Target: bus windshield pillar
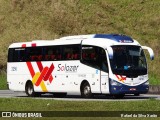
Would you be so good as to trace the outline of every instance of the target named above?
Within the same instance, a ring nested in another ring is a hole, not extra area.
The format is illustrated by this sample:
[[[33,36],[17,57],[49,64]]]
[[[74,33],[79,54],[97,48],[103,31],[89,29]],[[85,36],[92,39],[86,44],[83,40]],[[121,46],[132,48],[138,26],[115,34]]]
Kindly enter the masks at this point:
[[[110,59],[113,59],[113,51],[112,47],[107,47],[107,49],[109,56]]]

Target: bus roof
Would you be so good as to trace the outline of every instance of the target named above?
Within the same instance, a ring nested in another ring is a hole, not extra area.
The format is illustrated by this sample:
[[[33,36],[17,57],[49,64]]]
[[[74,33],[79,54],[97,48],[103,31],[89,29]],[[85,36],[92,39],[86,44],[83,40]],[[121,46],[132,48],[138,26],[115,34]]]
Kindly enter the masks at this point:
[[[85,39],[98,38],[106,39],[112,41],[119,42],[132,43],[135,41],[130,37],[125,35],[113,34],[93,34],[89,35],[82,35],[70,36],[59,38],[65,40],[81,39]]]
[[[104,48],[105,46],[120,45],[140,45],[137,41],[128,36],[124,35],[114,34],[92,34],[88,35],[79,35],[63,37],[58,39],[52,40],[35,40],[31,42],[24,42],[18,43],[14,43],[9,46],[9,48],[22,47],[41,46],[58,45],[76,44],[80,44],[82,41],[82,44],[87,45],[92,45],[99,46]]]

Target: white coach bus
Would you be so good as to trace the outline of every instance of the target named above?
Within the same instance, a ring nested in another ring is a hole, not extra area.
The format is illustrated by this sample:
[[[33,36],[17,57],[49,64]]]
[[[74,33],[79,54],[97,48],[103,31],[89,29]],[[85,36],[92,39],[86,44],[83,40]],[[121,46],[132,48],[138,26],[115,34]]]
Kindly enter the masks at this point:
[[[30,42],[14,43],[9,46],[8,54],[7,73],[7,83],[10,90],[17,91],[25,91],[28,96],[37,96],[43,93],[53,93],[54,96],[63,97],[68,94],[73,95],[80,95],[85,98],[89,98],[96,94],[101,94],[112,95],[116,98],[123,98],[125,94],[132,94],[136,95],[148,93],[149,87],[147,64],[145,56],[143,49],[147,49],[150,55],[151,60],[155,59],[154,58],[154,54],[152,49],[146,46],[142,46],[135,40],[128,36],[115,34],[93,34],[91,35],[82,35],[63,37],[59,39],[53,40],[38,40]]]

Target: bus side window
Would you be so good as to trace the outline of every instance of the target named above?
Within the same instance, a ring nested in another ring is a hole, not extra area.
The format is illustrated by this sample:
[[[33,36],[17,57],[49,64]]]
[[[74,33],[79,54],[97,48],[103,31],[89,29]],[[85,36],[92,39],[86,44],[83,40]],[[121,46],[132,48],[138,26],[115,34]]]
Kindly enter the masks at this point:
[[[101,65],[101,70],[105,72],[108,72],[108,65],[106,56],[106,52],[105,51],[102,47],[99,52],[100,58],[99,57]]]
[[[96,68],[99,69],[100,69],[99,54],[98,50],[99,52],[99,47],[91,46],[84,45],[86,46],[82,46],[82,60],[81,60],[83,63]]]
[[[13,62],[24,62],[26,58],[25,53],[25,49],[23,48],[24,49],[18,48],[14,48],[13,51],[13,57],[12,55],[13,59],[12,57]]]
[[[25,60],[28,61],[42,61],[43,59],[43,48],[41,47],[29,47],[28,49],[27,47],[26,54],[27,57],[26,58],[28,57],[29,58]]]
[[[73,51],[71,47],[72,46],[64,46],[63,48],[64,60],[71,60],[72,58]]]
[[[9,48],[8,55],[8,62],[13,62],[14,50],[13,48]]]
[[[55,46],[48,46],[50,47],[46,47],[45,52],[45,61],[50,61],[61,60],[61,47]]]
[[[91,46],[89,46],[85,45],[87,46],[82,46],[82,58],[81,62],[85,64],[93,67],[97,69],[100,69],[105,72],[108,72],[108,65],[106,55],[106,53],[104,49],[99,47]]]
[[[66,46],[63,46],[63,54],[64,58],[62,59],[67,60],[76,60],[80,59],[80,47],[77,45],[70,45]]]

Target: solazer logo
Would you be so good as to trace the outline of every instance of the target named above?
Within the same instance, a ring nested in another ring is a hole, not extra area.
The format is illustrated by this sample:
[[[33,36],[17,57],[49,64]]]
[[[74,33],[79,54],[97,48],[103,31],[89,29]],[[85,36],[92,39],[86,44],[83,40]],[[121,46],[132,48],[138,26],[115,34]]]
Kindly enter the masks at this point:
[[[60,71],[71,72],[77,72],[79,65],[70,65],[64,64],[66,65],[58,64],[58,70],[56,71]]]
[[[51,83],[53,79],[52,73],[54,69],[54,67],[53,62],[50,66],[50,67],[47,66],[45,67],[44,68],[41,62],[36,62],[39,69],[39,71],[35,72],[31,63],[32,62],[26,62],[27,65],[29,70],[32,77],[32,82],[33,82],[35,86],[39,86],[40,84],[42,91],[47,92],[48,92],[48,91],[45,85],[44,81],[50,80],[48,81]]]

